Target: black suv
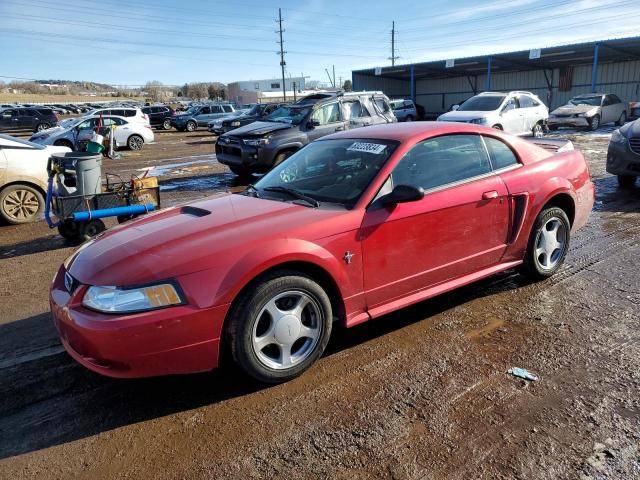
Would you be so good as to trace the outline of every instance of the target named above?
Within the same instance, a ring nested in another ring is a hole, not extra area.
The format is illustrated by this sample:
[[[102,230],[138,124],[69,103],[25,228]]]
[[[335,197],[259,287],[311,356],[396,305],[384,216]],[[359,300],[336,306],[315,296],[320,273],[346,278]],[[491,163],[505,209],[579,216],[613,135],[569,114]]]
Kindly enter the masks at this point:
[[[223,118],[209,122],[208,128],[209,132],[220,135],[235,129],[249,124],[262,119],[280,107],[288,103],[265,103],[263,104],[255,104],[250,110],[244,114],[227,118]]]
[[[0,132],[9,132],[28,131],[35,132],[44,130],[57,125],[59,119],[51,108],[7,108],[0,111]]]
[[[162,128],[165,130],[171,130],[171,117],[175,116],[176,114],[175,110],[167,106],[146,106],[141,109],[143,113],[147,114],[149,118],[150,126],[157,128]]]
[[[295,103],[282,106],[260,121],[238,128],[219,137],[215,149],[217,160],[226,165],[237,175],[266,172],[311,141],[338,131],[371,125],[389,123],[397,121],[390,107],[388,98],[381,92],[339,92],[337,93],[319,93],[307,96]]]

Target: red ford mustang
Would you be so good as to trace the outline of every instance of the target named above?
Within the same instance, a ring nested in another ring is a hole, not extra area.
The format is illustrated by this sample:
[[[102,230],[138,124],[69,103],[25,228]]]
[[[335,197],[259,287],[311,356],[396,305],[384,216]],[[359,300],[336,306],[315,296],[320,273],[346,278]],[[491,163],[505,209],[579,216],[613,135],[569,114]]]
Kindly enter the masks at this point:
[[[242,370],[262,382],[281,382],[300,374],[322,355],[335,321],[349,327],[515,266],[538,280],[551,276],[563,264],[572,232],[586,224],[594,201],[594,186],[582,154],[574,150],[554,152],[495,130],[462,123],[396,123],[352,130],[325,137],[304,147],[245,191],[165,210],[111,230],[81,248],[66,261],[54,279],[50,296],[51,309],[64,346],[77,361],[98,373],[116,377],[134,377],[205,371],[217,367],[221,350],[228,351]]]

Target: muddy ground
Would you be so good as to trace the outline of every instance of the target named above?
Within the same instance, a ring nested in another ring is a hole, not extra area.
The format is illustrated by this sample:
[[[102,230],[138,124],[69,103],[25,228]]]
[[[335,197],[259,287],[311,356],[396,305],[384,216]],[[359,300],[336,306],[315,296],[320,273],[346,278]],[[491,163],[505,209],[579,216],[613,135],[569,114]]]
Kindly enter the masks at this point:
[[[640,479],[640,188],[623,192],[603,169],[610,128],[596,135],[564,131],[587,156],[598,191],[597,204],[587,227],[574,236],[566,264],[553,279],[534,284],[511,271],[349,330],[335,330],[327,353],[309,372],[287,384],[265,388],[243,379],[230,369],[199,375],[127,381],[109,379],[91,373],[71,360],[61,347],[48,314],[47,289],[56,268],[73,249],[41,222],[25,226],[0,228],[0,478],[86,478],[221,479],[228,478],[561,479]],[[206,132],[187,134],[158,132],[156,144],[105,164],[104,170],[126,176],[148,166],[158,165],[165,206],[218,192],[243,188],[226,168],[214,162],[212,137]],[[540,375],[539,382],[527,382],[505,373],[512,366],[524,367]]]

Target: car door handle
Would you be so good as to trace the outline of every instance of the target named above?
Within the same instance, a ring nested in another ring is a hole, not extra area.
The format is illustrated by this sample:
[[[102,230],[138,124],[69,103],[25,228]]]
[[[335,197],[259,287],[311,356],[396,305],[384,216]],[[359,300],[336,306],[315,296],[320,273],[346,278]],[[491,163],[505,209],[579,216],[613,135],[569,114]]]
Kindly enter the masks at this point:
[[[482,199],[485,200],[489,200],[493,199],[498,198],[498,192],[494,190],[490,191],[488,191],[483,193],[482,195]]]

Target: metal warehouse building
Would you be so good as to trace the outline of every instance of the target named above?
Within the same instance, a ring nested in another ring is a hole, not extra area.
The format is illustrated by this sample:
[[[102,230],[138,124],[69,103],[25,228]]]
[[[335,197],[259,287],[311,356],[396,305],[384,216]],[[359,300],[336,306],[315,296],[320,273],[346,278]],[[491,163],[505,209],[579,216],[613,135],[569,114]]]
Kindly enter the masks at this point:
[[[452,105],[457,104],[482,91],[526,90],[535,93],[552,109],[564,104],[575,95],[593,92],[616,93],[624,102],[640,100],[640,37],[632,37],[506,53],[361,70],[352,72],[353,90],[381,90],[391,98],[410,98],[425,108],[428,116],[448,111]]]

